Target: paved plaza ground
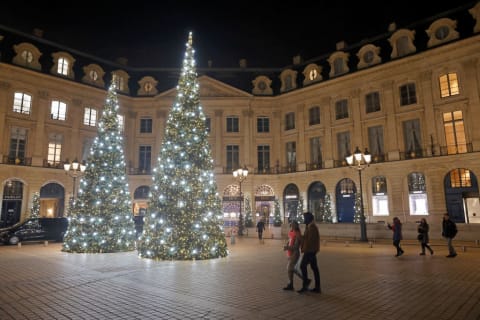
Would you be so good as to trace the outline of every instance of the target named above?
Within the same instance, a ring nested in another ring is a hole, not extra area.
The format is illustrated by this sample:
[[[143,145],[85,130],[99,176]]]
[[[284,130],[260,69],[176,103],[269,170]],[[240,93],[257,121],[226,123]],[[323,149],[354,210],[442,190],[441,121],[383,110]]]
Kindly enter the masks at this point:
[[[366,243],[322,240],[321,251],[318,255],[321,274],[322,294],[289,292],[281,290],[287,284],[286,257],[282,249],[284,241],[268,238],[262,246],[255,238],[237,238],[235,246],[229,243],[230,255],[226,258],[201,261],[155,261],[139,258],[135,252],[104,254],[75,254],[61,252],[61,243],[32,243],[19,246],[0,246],[0,320],[45,319],[208,319],[337,319],[480,319],[480,248],[472,243],[456,243],[458,257],[449,259],[445,257],[448,253],[444,242],[433,243],[434,255],[419,256],[420,246],[412,241],[404,244],[405,254],[398,258],[394,257],[394,248],[388,240],[370,245]],[[300,281],[296,279],[295,288],[300,289]]]

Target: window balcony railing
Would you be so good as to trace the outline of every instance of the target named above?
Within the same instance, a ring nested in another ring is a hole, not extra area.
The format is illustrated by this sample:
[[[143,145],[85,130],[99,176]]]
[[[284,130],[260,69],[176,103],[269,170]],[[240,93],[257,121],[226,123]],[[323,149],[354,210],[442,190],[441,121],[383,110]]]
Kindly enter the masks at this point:
[[[60,169],[64,170],[64,161],[54,162],[50,162],[46,159],[43,159],[43,167],[45,168],[49,168]]]
[[[17,165],[26,166],[31,166],[32,164],[32,158],[30,157],[22,157],[24,158],[18,157],[12,157],[4,155],[2,161],[2,163],[7,164]]]
[[[468,143],[464,144],[460,144],[447,146],[440,146],[440,155],[442,156],[458,154],[465,153],[469,153],[473,152],[473,148],[472,143]]]
[[[419,149],[412,151],[400,152],[400,160],[408,160],[420,158],[424,158],[427,153],[425,149]]]
[[[128,174],[131,175],[151,175],[152,171],[151,168],[129,168],[128,170]]]
[[[324,168],[324,166],[322,162],[316,162],[314,163],[307,163],[306,168],[307,171],[319,170],[323,168]]]

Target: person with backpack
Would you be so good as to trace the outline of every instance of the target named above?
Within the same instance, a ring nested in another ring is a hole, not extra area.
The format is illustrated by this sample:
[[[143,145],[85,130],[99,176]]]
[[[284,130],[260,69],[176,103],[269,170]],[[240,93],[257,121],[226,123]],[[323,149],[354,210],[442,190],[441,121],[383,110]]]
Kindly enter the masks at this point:
[[[453,246],[452,242],[455,237],[457,233],[457,229],[456,225],[454,221],[450,219],[448,212],[447,214],[444,214],[442,225],[442,236],[447,239],[447,244],[449,252],[449,254],[445,257],[450,258],[452,258],[457,256],[456,250]]]

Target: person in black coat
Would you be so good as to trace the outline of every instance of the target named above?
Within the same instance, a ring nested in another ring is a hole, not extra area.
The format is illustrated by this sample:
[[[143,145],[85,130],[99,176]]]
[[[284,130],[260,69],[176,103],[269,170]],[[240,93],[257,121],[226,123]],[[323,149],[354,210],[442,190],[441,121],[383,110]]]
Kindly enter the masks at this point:
[[[447,239],[447,242],[449,253],[450,254],[445,257],[452,258],[456,256],[457,256],[457,254],[454,247],[453,246],[452,242],[457,233],[457,228],[455,222],[451,220],[448,214],[445,214],[443,219],[442,226],[442,236]]]
[[[428,249],[431,255],[433,255],[433,251],[429,244],[429,226],[425,218],[422,218],[418,227],[418,239],[420,242],[422,251],[421,251],[420,255],[425,255],[425,249]]]

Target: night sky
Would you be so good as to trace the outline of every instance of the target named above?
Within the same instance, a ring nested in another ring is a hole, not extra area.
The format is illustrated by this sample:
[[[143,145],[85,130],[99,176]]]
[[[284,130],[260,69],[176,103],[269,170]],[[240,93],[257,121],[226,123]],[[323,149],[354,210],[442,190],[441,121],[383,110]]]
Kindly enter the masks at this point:
[[[105,59],[114,60],[119,57],[127,57],[129,65],[136,67],[179,67],[183,58],[188,32],[193,31],[196,56],[199,66],[206,66],[208,60],[212,60],[214,67],[237,67],[241,58],[247,59],[249,67],[281,67],[292,63],[292,57],[299,54],[305,59],[313,58],[336,50],[336,43],[343,40],[350,44],[385,33],[390,23],[395,22],[398,28],[406,27],[415,22],[466,4],[474,5],[476,1],[463,1],[437,2],[430,9],[420,8],[428,4],[420,1],[405,1],[401,2],[383,1],[376,3],[360,1],[281,1],[174,1],[131,1],[126,4],[116,1],[37,1],[7,0],[2,3],[0,10],[0,24],[29,33],[35,28],[44,29],[44,38]]]

